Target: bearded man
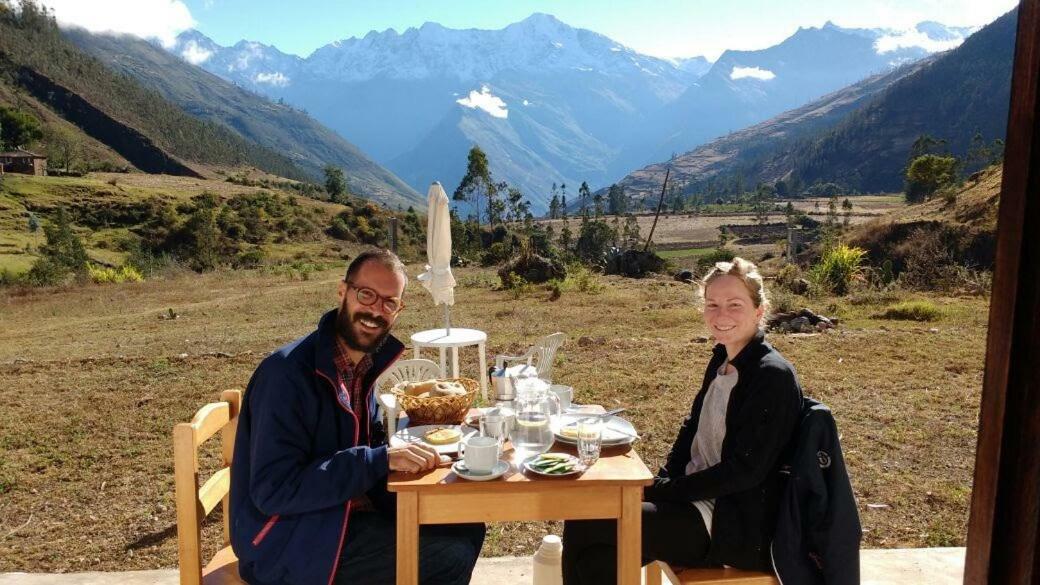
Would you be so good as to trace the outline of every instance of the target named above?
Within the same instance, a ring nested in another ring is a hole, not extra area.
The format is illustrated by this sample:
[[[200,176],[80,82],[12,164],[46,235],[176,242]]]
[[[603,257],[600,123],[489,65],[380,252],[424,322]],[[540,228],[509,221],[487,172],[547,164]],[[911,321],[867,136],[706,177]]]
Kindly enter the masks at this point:
[[[315,331],[275,351],[260,364],[247,387],[238,424],[231,481],[231,539],[243,580],[255,585],[294,584],[392,584],[395,580],[395,497],[385,489],[389,471],[422,472],[442,463],[435,450],[422,445],[388,446],[373,394],[374,381],[402,355],[405,346],[389,333],[402,310],[407,277],[403,265],[394,253],[381,249],[364,252],[353,260],[338,287],[339,307],[322,316]],[[420,581],[425,584],[467,584],[484,539],[484,525],[424,526],[420,533]]]

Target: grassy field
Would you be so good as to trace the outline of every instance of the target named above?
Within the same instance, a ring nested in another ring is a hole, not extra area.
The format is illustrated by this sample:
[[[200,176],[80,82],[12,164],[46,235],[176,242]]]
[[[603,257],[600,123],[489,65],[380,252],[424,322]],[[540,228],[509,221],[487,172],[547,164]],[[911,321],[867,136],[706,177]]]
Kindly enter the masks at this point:
[[[10,174],[4,177],[4,190],[0,192],[0,269],[20,273],[29,269],[38,256],[36,250],[45,241],[42,228],[34,234],[28,230],[28,212],[35,212],[44,222],[44,215],[58,206],[94,208],[102,206],[116,209],[156,198],[173,203],[184,202],[206,191],[226,198],[237,194],[276,190],[235,184],[219,179],[205,179],[136,173],[91,173],[84,177],[39,177]],[[117,240],[128,231],[125,226],[111,226],[90,230],[80,226],[76,230],[93,261],[118,265],[124,261],[126,255],[115,250]],[[326,238],[312,242],[267,245],[269,256],[275,260],[288,259],[297,256],[339,258],[338,244]],[[330,218],[343,207],[304,197],[296,197],[301,205],[318,209]]]
[[[327,271],[301,281],[284,274],[253,272],[188,274],[134,284],[76,287],[60,291],[0,292],[0,516],[0,571],[72,571],[175,567],[176,540],[173,498],[171,428],[227,388],[243,388],[259,360],[274,348],[311,330],[320,314],[333,306],[338,271]],[[875,318],[888,306],[915,296],[903,294],[798,301],[843,321],[839,330],[822,335],[770,336],[777,347],[796,365],[807,393],[831,405],[837,419],[869,547],[963,546],[973,466],[988,301],[983,298],[930,298],[944,311],[940,321],[924,324]],[[519,351],[539,336],[559,329],[570,335],[555,370],[555,380],[576,387],[576,401],[625,406],[644,438],[636,448],[653,469],[661,462],[692,400],[710,354],[691,286],[665,279],[638,281],[602,276],[598,293],[583,293],[569,286],[555,302],[540,288],[518,298],[497,289],[492,271],[461,269],[454,322],[489,332],[489,354]],[[494,524],[483,555],[531,554],[543,534],[558,524]],[[396,331],[404,340],[415,331],[437,326],[441,315],[414,281]],[[218,543],[219,519],[213,518],[204,529],[210,553]],[[173,321],[158,318],[170,308],[180,316]],[[204,460],[204,471],[214,467],[215,450]],[[473,362],[463,363],[464,370],[475,375]]]

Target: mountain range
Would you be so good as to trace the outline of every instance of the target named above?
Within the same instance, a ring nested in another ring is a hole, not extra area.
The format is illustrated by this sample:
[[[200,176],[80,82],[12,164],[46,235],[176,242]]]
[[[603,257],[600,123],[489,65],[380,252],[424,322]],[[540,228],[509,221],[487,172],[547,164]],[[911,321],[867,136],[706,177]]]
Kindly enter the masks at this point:
[[[181,34],[171,52],[239,86],[301,109],[344,137],[420,192],[434,179],[453,189],[464,173],[467,149],[477,143],[487,152],[494,176],[522,189],[537,213],[546,210],[550,184],[587,182],[594,188],[609,184],[632,169],[799,106],[872,75],[882,74],[959,43],[972,30],[925,22],[910,31],[847,29],[830,24],[800,30],[778,45],[759,51],[727,51],[713,64],[702,58],[667,60],[643,55],[599,33],[570,26],[547,14],[537,14],[499,30],[454,30],[432,23],[398,33],[392,29],[329,43],[302,59],[257,42],[242,41],[225,48],[194,29]]]
[[[698,192],[720,185],[752,187],[759,183],[775,184],[780,181],[805,186],[817,183],[834,183],[852,192],[889,192],[903,189],[902,173],[914,141],[924,134],[945,143],[940,149],[965,158],[976,133],[987,146],[995,139],[1003,139],[1007,123],[1017,12],[1017,8],[977,31],[956,48],[867,79],[761,123],[733,133],[661,162],[635,170],[617,183],[636,201],[659,190],[666,168],[671,168],[671,179],[686,185],[686,192]]]
[[[117,73],[124,74],[158,93],[194,117],[223,127],[247,140],[279,153],[293,162],[309,180],[322,181],[324,165],[329,164],[345,169],[353,193],[392,206],[425,206],[425,198],[392,173],[376,163],[354,145],[301,111],[255,94],[172,55],[154,44],[130,35],[100,35],[74,28],[65,30],[65,36],[81,49]]]

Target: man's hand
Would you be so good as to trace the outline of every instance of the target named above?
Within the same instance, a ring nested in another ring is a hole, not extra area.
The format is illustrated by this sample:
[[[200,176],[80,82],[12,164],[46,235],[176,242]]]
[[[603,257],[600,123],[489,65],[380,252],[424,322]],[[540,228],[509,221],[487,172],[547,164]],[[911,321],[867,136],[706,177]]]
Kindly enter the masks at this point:
[[[424,445],[411,443],[403,446],[389,447],[387,451],[389,460],[389,469],[393,471],[401,471],[415,473],[432,469],[440,463],[440,455],[432,448]]]

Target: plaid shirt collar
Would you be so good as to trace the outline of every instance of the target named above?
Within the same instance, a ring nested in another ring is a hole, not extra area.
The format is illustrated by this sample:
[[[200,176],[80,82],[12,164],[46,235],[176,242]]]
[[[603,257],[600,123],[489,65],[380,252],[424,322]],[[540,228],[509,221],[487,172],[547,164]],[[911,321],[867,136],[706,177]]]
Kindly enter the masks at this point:
[[[355,405],[359,403],[359,397],[353,395],[356,386],[360,391],[360,383],[355,384],[355,380],[361,382],[373,364],[372,355],[366,353],[360,361],[355,365],[348,354],[346,343],[337,335],[333,360],[342,383],[341,392],[346,390],[349,404]]]

